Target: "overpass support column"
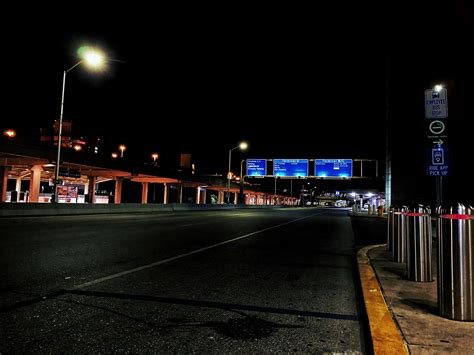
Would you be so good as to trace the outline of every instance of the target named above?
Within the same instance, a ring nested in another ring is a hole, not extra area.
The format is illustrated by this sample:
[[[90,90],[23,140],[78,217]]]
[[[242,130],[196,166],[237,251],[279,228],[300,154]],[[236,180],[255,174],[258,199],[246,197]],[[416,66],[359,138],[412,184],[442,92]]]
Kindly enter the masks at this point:
[[[142,196],[141,203],[143,204],[147,204],[148,196],[148,182],[142,182]]]
[[[122,183],[122,177],[116,177],[115,180],[115,186],[114,203],[116,204],[120,204],[121,202]]]
[[[238,193],[234,193],[234,205],[238,204]]]
[[[169,202],[169,187],[167,183],[164,183],[164,199],[163,203],[166,204],[170,203]]]
[[[21,178],[17,178],[16,180],[16,184],[15,189],[17,193],[17,197],[15,202],[17,202],[19,199],[21,191]]]
[[[203,202],[203,204],[206,204],[206,200],[207,190],[206,188],[203,188],[202,198]]]
[[[201,192],[200,187],[199,185],[196,189],[196,204],[200,204]]]
[[[41,165],[34,165],[31,170],[29,198],[29,202],[38,202],[39,200],[40,187],[41,179],[41,173],[43,169]]]
[[[222,191],[218,191],[218,204],[223,204],[224,202],[224,192]]]
[[[0,202],[5,202],[6,200],[7,185],[8,177],[8,168],[3,166],[0,166],[0,188],[1,198]]]
[[[89,176],[88,181],[88,192],[87,190],[88,197],[88,201],[85,202],[91,203],[91,204],[95,202],[95,195],[96,187],[95,189],[97,178],[98,177],[93,176]]]
[[[179,196],[179,203],[182,204],[183,198],[183,185],[180,185]]]

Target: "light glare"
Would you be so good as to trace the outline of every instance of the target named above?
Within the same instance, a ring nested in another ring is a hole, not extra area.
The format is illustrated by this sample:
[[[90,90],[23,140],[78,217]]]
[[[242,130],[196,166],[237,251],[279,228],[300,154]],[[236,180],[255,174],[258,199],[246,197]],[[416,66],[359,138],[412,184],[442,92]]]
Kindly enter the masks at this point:
[[[103,52],[95,48],[88,46],[84,46],[79,48],[77,52],[79,56],[83,61],[86,66],[91,69],[95,69],[97,70],[103,68],[105,64],[105,56]]]
[[[12,138],[16,136],[16,134],[15,130],[11,129],[8,129],[3,132],[4,135],[10,138]]]

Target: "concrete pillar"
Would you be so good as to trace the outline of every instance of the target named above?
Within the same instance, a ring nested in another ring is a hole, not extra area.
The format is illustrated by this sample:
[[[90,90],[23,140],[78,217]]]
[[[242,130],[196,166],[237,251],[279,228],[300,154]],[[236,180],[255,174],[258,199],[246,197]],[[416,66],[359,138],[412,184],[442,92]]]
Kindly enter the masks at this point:
[[[180,185],[179,196],[179,203],[182,204],[183,196],[183,185]]]
[[[15,189],[17,192],[18,197],[19,197],[21,190],[21,178],[17,178],[16,180],[16,184]]]
[[[224,202],[224,191],[218,191],[218,204],[223,204]]]
[[[196,189],[196,204],[200,204],[201,192],[199,185]]]
[[[202,198],[203,202],[203,204],[206,204],[206,200],[207,190],[206,188],[203,188]]]
[[[5,202],[6,200],[7,185],[8,177],[8,168],[3,166],[0,166],[0,190],[1,196],[0,202]]]
[[[238,204],[238,193],[234,193],[234,205]]]
[[[84,192],[88,194],[88,201],[85,202],[91,203],[91,204],[95,202],[95,193],[96,189],[95,187],[96,185],[97,177],[93,176],[89,176],[88,180],[87,191]]]
[[[248,194],[246,195],[245,196],[245,204],[248,205],[249,205],[250,201],[250,195]]]
[[[29,195],[29,202],[38,202],[39,200],[40,187],[41,179],[41,173],[43,169],[41,165],[36,165],[32,167],[31,172],[30,180]]]
[[[122,183],[122,177],[116,177],[115,180],[115,186],[114,203],[116,204],[120,204],[121,202]]]
[[[148,196],[148,182],[142,182],[142,196],[141,203],[143,204],[147,204]]]
[[[164,199],[163,203],[166,204],[170,203],[169,202],[169,187],[167,183],[164,183]]]

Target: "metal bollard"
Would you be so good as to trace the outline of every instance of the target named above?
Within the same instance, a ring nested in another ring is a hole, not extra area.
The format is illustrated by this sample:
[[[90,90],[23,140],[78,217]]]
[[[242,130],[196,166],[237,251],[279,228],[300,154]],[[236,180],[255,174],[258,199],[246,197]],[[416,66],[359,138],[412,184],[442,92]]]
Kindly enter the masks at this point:
[[[440,315],[446,318],[465,321],[474,321],[474,286],[473,282],[474,272],[474,240],[473,236],[474,220],[474,209],[470,206],[466,206],[460,203],[446,207],[442,206],[437,210],[439,214],[437,220],[438,226],[438,303]]]
[[[407,223],[406,222],[407,254],[407,278],[410,280],[420,282],[428,282],[433,281],[432,274],[431,260],[432,258],[432,239],[431,218],[427,209],[421,205],[410,207],[409,211],[406,215]]]
[[[388,211],[387,226],[387,250],[389,251],[393,250],[394,234],[394,211],[399,207],[391,205]]]
[[[392,255],[393,261],[397,262],[402,263],[406,262],[406,218],[407,206],[402,206],[394,210],[394,215],[393,244]]]

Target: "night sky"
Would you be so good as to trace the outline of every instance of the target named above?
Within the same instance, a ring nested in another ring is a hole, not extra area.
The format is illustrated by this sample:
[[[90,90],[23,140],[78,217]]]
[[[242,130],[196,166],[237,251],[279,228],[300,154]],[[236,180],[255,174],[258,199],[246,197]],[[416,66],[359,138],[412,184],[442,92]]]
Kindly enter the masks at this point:
[[[79,66],[67,75],[64,120],[73,120],[73,137],[103,136],[106,151],[113,151],[120,144],[126,144],[129,155],[146,161],[154,150],[165,159],[183,152],[190,153],[201,172],[225,172],[229,151],[243,139],[249,141],[250,149],[247,153],[233,152],[233,170],[237,170],[238,162],[245,158],[374,158],[384,160],[385,142],[386,60],[390,60],[391,102],[397,102],[400,112],[416,112],[420,103],[411,96],[439,80],[456,81],[459,92],[467,95],[472,81],[473,8],[457,1],[441,3],[429,2],[430,7],[396,6],[380,8],[334,6],[330,8],[294,9],[218,9],[208,12],[204,9],[174,9],[170,11],[158,11],[155,18],[144,9],[125,15],[112,14],[77,25],[70,23],[55,23],[32,27],[25,21],[15,28],[2,27],[5,35],[3,49],[8,48],[9,56],[4,57],[4,94],[2,127],[14,127],[22,137],[38,138],[40,127],[49,127],[59,117],[62,71],[77,62],[76,49],[85,44],[100,46],[112,59],[105,73],[91,74]],[[461,99],[458,111],[471,110],[465,97]]]

